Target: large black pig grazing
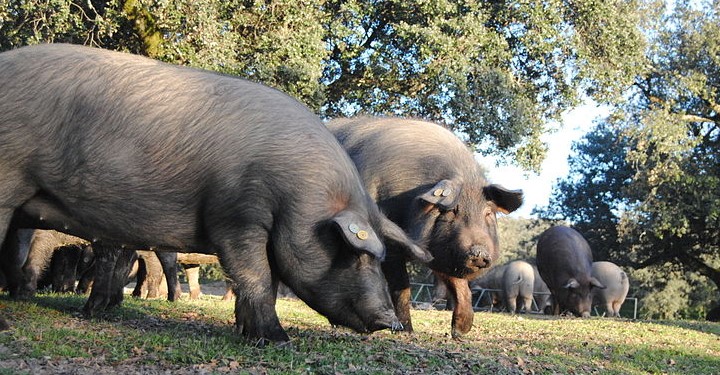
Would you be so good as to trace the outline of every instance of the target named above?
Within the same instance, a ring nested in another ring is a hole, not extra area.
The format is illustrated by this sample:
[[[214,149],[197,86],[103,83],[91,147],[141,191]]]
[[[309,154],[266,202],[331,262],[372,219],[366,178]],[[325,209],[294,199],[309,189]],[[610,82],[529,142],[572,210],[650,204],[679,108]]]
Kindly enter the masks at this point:
[[[496,230],[496,212],[514,212],[522,203],[522,191],[510,191],[487,182],[482,169],[467,146],[449,130],[430,122],[397,118],[358,117],[331,121],[328,127],[348,152],[358,169],[368,192],[388,217],[406,231],[411,238],[426,247],[435,259],[428,265],[447,285],[455,302],[452,324],[452,335],[457,336],[468,332],[472,326],[473,312],[468,280],[475,278],[489,268],[498,258],[500,250]],[[412,330],[410,315],[410,286],[406,266],[407,258],[403,252],[390,246],[387,259],[383,266],[398,317],[408,330]]]
[[[170,65],[139,56],[71,45],[38,45],[0,53],[0,237],[22,227],[56,229],[92,241],[98,274],[117,274],[110,265],[126,267],[125,248],[217,253],[225,270],[233,280],[237,296],[235,312],[237,329],[248,338],[280,342],[289,340],[275,313],[275,293],[279,280],[287,285],[303,300],[334,323],[363,332],[399,327],[379,265],[385,254],[383,240],[429,261],[432,257],[409,240],[402,230],[384,217],[366,192],[350,159],[321,121],[299,102],[278,91],[255,83],[206,71]],[[118,280],[113,276],[109,286],[95,284],[84,310],[91,313],[112,304]]]
[[[573,229],[565,226],[554,226],[543,232],[538,239],[536,259],[538,271],[550,290],[553,302],[553,314],[558,315],[562,312],[569,311],[577,316],[590,317],[591,300],[591,288],[605,288],[605,286],[592,276],[592,266],[593,260],[590,246],[580,233]]]

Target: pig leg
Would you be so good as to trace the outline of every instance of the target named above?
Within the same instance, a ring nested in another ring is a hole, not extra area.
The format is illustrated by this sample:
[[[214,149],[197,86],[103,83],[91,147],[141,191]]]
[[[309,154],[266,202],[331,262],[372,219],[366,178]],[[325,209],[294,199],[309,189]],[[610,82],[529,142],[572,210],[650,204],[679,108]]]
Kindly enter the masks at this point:
[[[233,291],[232,282],[228,280],[226,280],[226,291],[222,298],[222,301],[230,301],[234,298],[235,294]]]
[[[472,307],[472,295],[470,290],[468,281],[465,279],[452,277],[448,277],[447,281],[448,283],[449,289],[455,298],[456,304],[453,313],[451,327],[451,333],[453,338],[458,338],[469,332],[472,327],[474,315],[474,311]]]
[[[507,310],[509,313],[514,314],[516,313],[517,306],[516,301],[517,303],[517,296],[515,295],[509,294],[505,296],[505,302]]]
[[[75,291],[79,294],[84,294],[88,292],[92,286],[94,278],[94,257],[92,249],[90,246],[83,248],[82,252],[82,256],[80,261],[78,265],[78,271],[79,279],[78,284]]]
[[[182,293],[177,274],[177,252],[156,252],[164,273],[167,285],[168,295],[168,301],[175,301],[180,298]]]
[[[191,300],[195,300],[199,298],[201,292],[199,282],[199,274],[200,266],[197,264],[182,264],[188,281],[189,291],[189,297]]]
[[[530,313],[532,310],[532,301],[533,301],[532,297],[524,297],[523,300],[524,309],[523,310],[524,313]]]
[[[144,261],[146,272],[142,287],[147,289],[146,298],[151,299],[158,298],[161,294],[160,290],[161,288],[161,282],[163,275],[162,265],[159,260],[155,252],[147,251],[142,251],[138,253]]]
[[[110,308],[118,305],[122,302],[124,295],[124,287],[128,281],[128,276],[136,259],[136,251],[121,249],[114,268],[111,288],[111,298],[106,308]]]
[[[18,297],[22,299],[28,299],[35,295],[38,287],[38,283],[44,272],[49,269],[52,257],[55,250],[54,246],[48,246],[48,244],[35,242],[31,248],[24,266],[22,267],[23,278],[18,290]],[[29,229],[28,231],[32,233]]]
[[[398,321],[403,325],[403,332],[413,333],[413,328],[410,314],[411,300],[411,295],[410,282],[404,259],[391,258],[391,254],[397,254],[400,252],[395,252],[389,249],[387,252],[389,257],[381,265],[383,273],[387,281],[389,291]]]
[[[23,267],[27,259],[30,247],[30,243],[33,231],[26,229],[18,229],[12,224],[6,233],[5,241],[3,242],[0,256],[2,268],[5,275],[7,284],[6,288],[9,292],[11,298],[20,298],[20,294],[21,284],[24,278]],[[0,228],[1,231],[6,228]]]
[[[249,340],[256,341],[256,345],[263,346],[269,342],[289,342],[289,337],[281,326],[275,309],[277,288],[279,280],[272,275],[268,258],[268,232],[261,228],[237,228],[239,238],[222,240],[217,242],[220,246],[217,252],[221,263],[227,274],[232,278],[234,291],[236,295],[235,312],[237,330]]]
[[[616,316],[616,311],[618,311],[620,309],[616,310],[616,303],[613,301],[608,301],[606,305],[606,307],[607,315],[610,317],[615,317],[619,315],[618,313]]]
[[[145,260],[141,257],[138,257],[137,261],[138,265],[136,276],[136,284],[131,294],[134,298],[146,298],[147,292],[148,276],[148,272]]]
[[[97,243],[93,245],[95,260],[95,277],[89,298],[82,310],[84,315],[90,317],[96,316],[100,310],[112,307],[120,303],[123,298],[123,288],[127,281],[127,276],[132,266],[133,261],[135,257],[135,251],[127,250],[122,250],[118,247],[109,246]]]

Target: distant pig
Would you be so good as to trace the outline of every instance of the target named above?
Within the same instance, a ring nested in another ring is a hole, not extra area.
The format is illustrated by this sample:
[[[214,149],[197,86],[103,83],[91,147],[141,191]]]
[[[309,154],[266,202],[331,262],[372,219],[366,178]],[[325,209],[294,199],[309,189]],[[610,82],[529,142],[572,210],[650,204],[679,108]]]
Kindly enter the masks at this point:
[[[502,282],[503,298],[508,312],[514,313],[523,311],[527,313],[532,311],[533,293],[535,278],[533,268],[529,263],[521,260],[516,260],[507,264],[503,273]]]
[[[578,316],[589,317],[591,306],[591,289],[596,288],[605,288],[603,284],[592,276],[592,255],[591,250],[587,242],[580,233],[571,228],[563,226],[555,226],[548,229],[541,234],[538,241],[536,261],[539,273],[551,291],[553,300],[553,314],[558,316],[561,312],[569,311]]]
[[[74,236],[52,230],[43,230],[21,229],[17,231],[19,238],[25,237],[30,240],[23,240],[8,246],[18,246],[15,250],[22,254],[27,254],[25,259],[20,262],[3,260],[3,268],[9,275],[13,275],[8,281],[10,297],[24,299],[32,297],[35,293],[39,286],[53,285],[53,292],[70,292],[75,290],[76,270],[83,248],[87,246],[89,242]],[[7,254],[8,248],[2,254]],[[45,282],[40,281],[45,277]]]
[[[592,264],[592,275],[607,288],[603,289],[593,289],[593,299],[596,303],[605,307],[607,316],[614,317],[620,317],[620,309],[629,291],[629,281],[625,272],[614,263],[606,261],[599,261]]]
[[[289,286],[303,301],[333,322],[365,333],[386,328],[400,329],[379,264],[385,257],[385,243],[409,256],[431,261],[431,255],[413,243],[399,227],[383,216],[364,188],[353,162],[318,117],[293,98],[269,87],[221,74],[167,64],[140,56],[73,45],[53,44],[20,48],[0,53],[0,239],[20,228],[57,229],[92,241],[97,279],[83,311],[91,316],[120,302],[114,294],[127,275],[116,270],[127,266],[134,249],[216,253],[226,273],[233,279],[236,295],[235,315],[238,332],[257,343],[289,341],[275,311],[276,290],[280,281]]]
[[[534,277],[534,286],[533,290],[535,302],[538,309],[541,313],[550,314],[552,310],[552,300],[549,288],[540,275],[537,266],[533,265]]]
[[[428,266],[436,272],[436,277],[444,280],[457,303],[452,319],[452,335],[457,336],[468,332],[472,325],[473,313],[468,281],[480,275],[497,261],[500,251],[496,229],[496,212],[510,213],[522,205],[522,192],[509,190],[487,182],[482,169],[467,146],[450,131],[436,124],[424,121],[396,118],[360,117],[330,121],[328,127],[347,151],[355,164],[370,195],[390,219],[404,229],[411,238],[426,247],[435,258]],[[390,246],[383,267],[398,318],[408,330],[412,330],[410,312],[410,287],[406,264],[408,259],[404,252]]]

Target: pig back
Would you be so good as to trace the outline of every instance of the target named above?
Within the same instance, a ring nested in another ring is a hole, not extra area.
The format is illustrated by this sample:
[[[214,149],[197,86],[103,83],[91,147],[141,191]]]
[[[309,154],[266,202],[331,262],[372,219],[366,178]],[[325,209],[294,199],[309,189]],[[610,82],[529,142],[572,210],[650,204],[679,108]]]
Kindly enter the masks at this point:
[[[587,279],[591,276],[592,254],[589,246],[582,236],[572,228],[561,226],[555,226],[542,233],[538,240],[536,261],[538,270],[542,278],[550,289],[561,287],[571,278]]]
[[[365,206],[364,193],[352,162],[318,118],[297,101],[276,90],[244,80],[190,68],[175,66],[133,55],[71,45],[43,45],[22,48],[0,54],[0,142],[0,155],[6,163],[28,175],[28,180],[43,181],[43,190],[55,211],[59,222],[53,227],[82,227],[88,230],[69,231],[85,238],[111,236],[120,221],[127,230],[117,241],[144,247],[148,245],[205,247],[196,240],[201,237],[201,213],[215,217],[227,207],[235,207],[234,216],[259,216],[268,221],[292,200],[299,209],[290,211],[300,222],[317,212],[337,210],[338,205]],[[156,237],[158,244],[150,244],[142,239]],[[82,218],[75,223],[67,218]]]
[[[466,145],[448,130],[436,124],[423,121],[392,118],[358,117],[359,118],[334,120],[328,123],[328,127],[348,153],[358,169],[369,194],[383,206],[383,201],[392,197],[405,196],[412,199],[421,191],[430,187],[441,180],[455,178],[469,186],[483,187],[486,183],[483,171]],[[407,193],[413,188],[413,194]]]
[[[598,298],[602,303],[613,302],[623,302],[625,299],[629,290],[629,281],[625,272],[614,263],[606,261],[598,261],[592,263],[592,275],[602,283],[607,288],[603,289],[593,289],[593,295]]]

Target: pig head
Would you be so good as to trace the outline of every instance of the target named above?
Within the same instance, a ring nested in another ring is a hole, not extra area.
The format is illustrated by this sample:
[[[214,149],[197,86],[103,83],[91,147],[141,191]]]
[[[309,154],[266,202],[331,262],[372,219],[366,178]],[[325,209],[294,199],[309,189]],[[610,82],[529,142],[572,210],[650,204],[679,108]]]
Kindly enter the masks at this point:
[[[538,239],[536,260],[539,273],[551,291],[553,302],[553,314],[558,315],[563,312],[568,311],[579,317],[589,317],[591,306],[591,289],[596,288],[606,288],[602,283],[592,276],[592,253],[589,245],[582,235],[575,230],[565,226],[554,226],[543,232]]]
[[[429,122],[396,118],[358,117],[360,118],[332,120],[327,126],[346,150],[357,167],[368,192],[388,217],[433,255],[433,261],[428,264],[438,278],[447,282],[450,292],[457,300],[452,329],[455,336],[466,333],[472,325],[472,311],[468,281],[480,275],[497,261],[500,251],[496,229],[496,213],[510,213],[522,205],[522,192],[509,190],[487,182],[483,171],[466,145],[448,130]],[[407,257],[403,253],[390,248],[383,270],[389,285],[396,312],[407,330],[411,330],[409,280],[406,268]]]

